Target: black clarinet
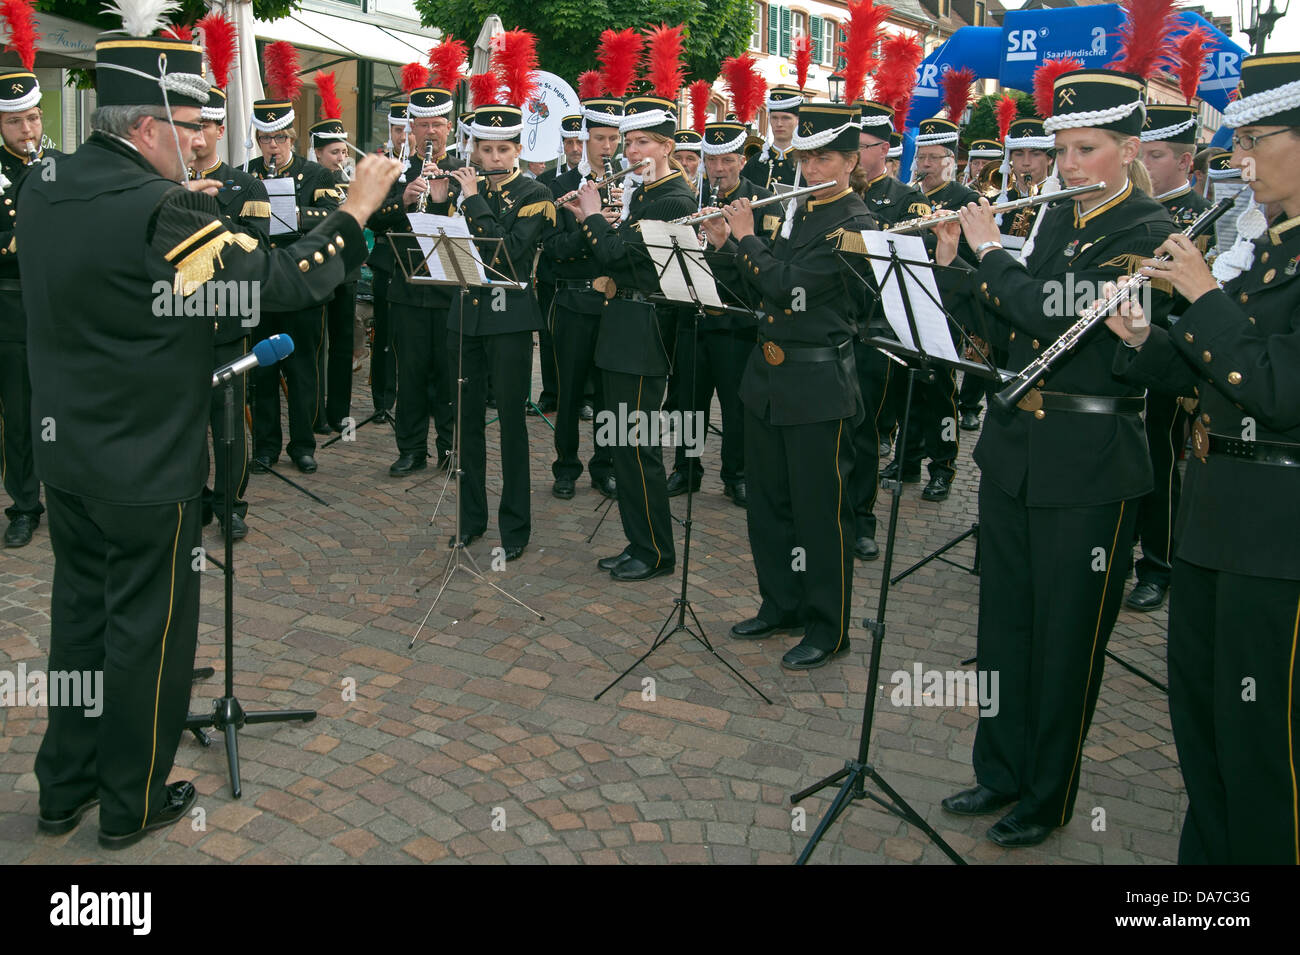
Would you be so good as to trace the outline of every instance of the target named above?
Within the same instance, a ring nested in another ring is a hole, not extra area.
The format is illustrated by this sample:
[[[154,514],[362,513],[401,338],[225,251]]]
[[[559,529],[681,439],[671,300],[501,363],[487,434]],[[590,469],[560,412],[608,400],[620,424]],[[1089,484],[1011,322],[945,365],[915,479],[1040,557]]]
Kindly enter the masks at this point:
[[[1097,302],[1084,311],[1078,320],[1065,331],[1036,358],[1009,381],[992,399],[1002,410],[1010,410],[1033,388],[1036,381],[1049,373],[1052,366],[1063,356],[1073,349],[1084,336],[1123,303],[1132,299],[1137,290],[1149,282],[1151,278],[1139,272],[1132,275],[1118,285],[1115,293],[1106,300]],[[1235,200],[1228,197],[1204,212],[1181,233],[1192,240],[1203,234],[1224,214],[1233,206]],[[1158,257],[1156,261],[1164,262],[1169,260],[1168,255]]]
[[[423,214],[427,208],[430,185],[430,175],[421,173],[425,183],[425,191],[421,194],[418,205],[418,211]],[[432,162],[434,145],[432,140],[426,140],[424,158],[424,164],[427,165]]]
[[[604,172],[604,176],[607,181],[604,191],[603,205],[607,207],[613,207],[612,191],[615,173],[611,157],[603,157]]]

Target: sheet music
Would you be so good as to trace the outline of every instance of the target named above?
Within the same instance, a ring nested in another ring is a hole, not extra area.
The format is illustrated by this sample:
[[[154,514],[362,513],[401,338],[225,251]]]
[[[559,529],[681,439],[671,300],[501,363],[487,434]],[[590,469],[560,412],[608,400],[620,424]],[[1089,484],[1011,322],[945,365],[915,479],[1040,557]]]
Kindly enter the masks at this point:
[[[435,237],[441,234],[454,239],[471,239],[467,218],[460,216],[447,216],[424,213],[408,213],[408,220],[425,261],[430,276],[435,279],[453,281],[458,280],[458,273],[451,263],[454,255],[460,268],[460,274],[477,277],[479,284],[490,284],[477,246],[470,242],[439,242],[435,254],[434,249]]]
[[[700,238],[691,225],[643,219],[639,224],[644,242],[661,277],[660,282],[663,293],[672,300],[694,304],[695,300],[691,293],[692,284],[701,304],[722,308],[723,304],[718,294],[711,270],[705,262]],[[674,238],[683,251],[689,274],[690,284],[682,273],[681,261],[674,252]]]
[[[299,232],[299,221],[295,189],[295,180],[288,177],[268,179],[263,181],[267,191],[271,210],[270,235],[274,236],[289,233]]]
[[[921,235],[892,234],[876,231],[862,231],[867,252],[871,255],[885,257],[869,259],[881,291],[885,316],[903,346],[916,350],[917,346],[913,341],[899,282],[906,281],[907,297],[921,341],[921,350],[934,357],[955,362],[959,360],[944,312],[936,303],[940,298],[933,272],[928,265],[903,265],[901,271],[891,272],[887,282],[884,277],[891,265],[889,258],[892,249],[896,250],[900,259],[921,262],[929,260]]]

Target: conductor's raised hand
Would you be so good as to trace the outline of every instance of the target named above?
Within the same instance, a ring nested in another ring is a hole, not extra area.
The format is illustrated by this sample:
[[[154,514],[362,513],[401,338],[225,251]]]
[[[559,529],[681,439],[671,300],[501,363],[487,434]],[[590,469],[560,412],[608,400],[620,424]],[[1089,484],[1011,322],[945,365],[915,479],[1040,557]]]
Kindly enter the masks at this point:
[[[183,184],[188,190],[196,192],[201,192],[215,197],[220,190],[222,184],[220,181],[212,179],[198,179],[185,181]]]
[[[356,166],[356,171],[349,187],[345,201],[338,208],[351,215],[364,227],[368,219],[380,206],[386,197],[390,188],[404,167],[403,163],[398,160],[377,155],[361,156]]]
[[[754,235],[752,207],[749,199],[741,198],[725,206],[722,209],[725,221],[730,230],[731,236],[738,241],[746,237]]]

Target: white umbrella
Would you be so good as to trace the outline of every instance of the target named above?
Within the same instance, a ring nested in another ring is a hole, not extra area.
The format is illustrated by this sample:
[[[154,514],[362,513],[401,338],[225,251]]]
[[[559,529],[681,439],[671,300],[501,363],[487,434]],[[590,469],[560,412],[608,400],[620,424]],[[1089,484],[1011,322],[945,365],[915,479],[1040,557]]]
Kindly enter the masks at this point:
[[[218,153],[232,166],[242,166],[250,156],[259,154],[248,143],[252,102],[264,96],[257,53],[254,14],[251,0],[209,0],[209,9],[222,14],[234,24],[236,30],[238,54],[230,76],[227,92],[227,112],[226,133]]]
[[[502,22],[497,15],[489,15],[485,20],[478,36],[474,44],[470,70],[475,74],[486,72],[490,61],[491,49],[490,45],[492,38],[505,32]],[[471,108],[476,104],[469,103]]]

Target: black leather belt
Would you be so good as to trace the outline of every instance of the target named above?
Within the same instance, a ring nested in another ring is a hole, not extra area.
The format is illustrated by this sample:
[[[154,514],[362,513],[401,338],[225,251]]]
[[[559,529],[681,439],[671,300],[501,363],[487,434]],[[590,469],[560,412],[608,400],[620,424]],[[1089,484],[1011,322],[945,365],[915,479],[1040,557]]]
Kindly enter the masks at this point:
[[[1064,411],[1082,413],[1119,415],[1126,414],[1141,414],[1145,408],[1145,397],[1116,397],[1066,394],[1043,391],[1041,395],[1041,408],[1045,411]]]
[[[846,340],[837,346],[823,347],[784,347],[773,341],[768,340],[758,342],[764,358],[770,365],[780,365],[786,362],[815,363],[839,360],[852,353],[852,340]]]
[[[0,291],[21,291],[22,288],[21,281],[16,279],[0,279]]]
[[[1209,453],[1256,463],[1290,467],[1300,467],[1300,445],[1295,445],[1266,442],[1251,442],[1210,434],[1208,447]]]
[[[554,282],[557,290],[593,290],[592,280],[558,279]]]

